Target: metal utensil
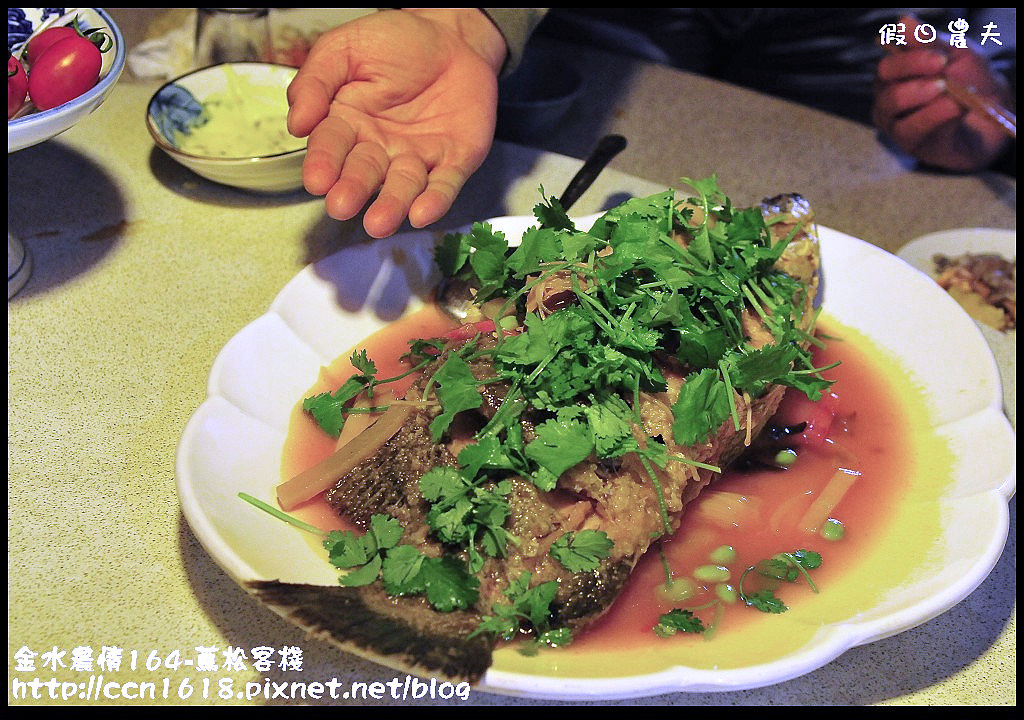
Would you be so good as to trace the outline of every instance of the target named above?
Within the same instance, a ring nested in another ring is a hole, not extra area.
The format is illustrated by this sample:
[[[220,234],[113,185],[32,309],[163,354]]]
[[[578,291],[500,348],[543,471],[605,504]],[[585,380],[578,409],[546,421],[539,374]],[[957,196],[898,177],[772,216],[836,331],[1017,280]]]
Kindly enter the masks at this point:
[[[627,141],[623,136],[616,134],[610,134],[603,137],[587,159],[582,167],[570,181],[560,198],[560,202],[565,211],[569,209],[593,183],[607,164],[627,146]]]
[[[603,137],[568,184],[559,199],[564,210],[568,211],[592,184],[611,160],[627,146],[627,141],[622,135],[610,134]],[[437,300],[439,305],[446,314],[460,321],[466,321],[473,308],[471,289],[466,282],[453,278],[447,278],[441,281],[437,290]]]

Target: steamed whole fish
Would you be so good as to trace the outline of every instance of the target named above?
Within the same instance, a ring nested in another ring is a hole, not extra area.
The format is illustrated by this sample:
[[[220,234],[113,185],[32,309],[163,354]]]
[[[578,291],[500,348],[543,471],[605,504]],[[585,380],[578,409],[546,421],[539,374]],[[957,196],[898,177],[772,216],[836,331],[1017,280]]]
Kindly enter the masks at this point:
[[[655,317],[672,315],[652,350],[628,351],[632,339],[623,340],[623,360],[649,358],[648,377],[612,392],[590,389],[556,410],[523,390],[543,369],[525,378],[502,373],[512,352],[507,338],[541,327],[562,311],[580,313],[584,294],[600,295],[600,278],[571,263],[525,265],[536,270],[524,279],[512,331],[481,333],[445,344],[405,397],[433,399],[410,412],[403,426],[335,483],[325,498],[342,517],[367,530],[378,517],[394,518],[402,528],[402,541],[426,558],[454,557],[473,573],[475,594],[464,606],[441,612],[422,595],[390,595],[381,579],[360,587],[328,587],[265,581],[250,583],[252,593],[310,633],[346,650],[411,673],[470,682],[481,680],[502,633],[480,631],[527,589],[548,589],[543,613],[511,627],[504,637],[583,629],[609,610],[643,553],[677,529],[687,504],[744,452],[771,419],[791,382],[781,369],[772,378],[751,380],[748,387],[714,385],[708,392],[707,429],[689,429],[688,397],[727,376],[741,380],[743,360],[792,344],[792,352],[782,357],[790,370],[806,350],[819,283],[820,264],[812,210],[798,195],[781,195],[766,201],[755,211],[765,224],[764,246],[750,251],[770,264],[760,287],[746,287],[732,329],[709,328],[706,322],[692,325],[701,332],[680,329],[696,308],[680,308],[667,294]],[[675,290],[695,284],[685,268],[695,255],[716,268],[734,261],[720,252],[730,242],[719,215],[744,225],[751,220],[726,207],[702,217],[707,194],[676,205],[673,231],[643,247],[655,234],[640,228],[656,221],[630,203],[604,217],[591,231],[605,242],[595,243],[592,256],[614,265],[618,254],[644,270],[644,289],[658,281]],[[504,421],[505,444],[492,446],[487,467],[511,470],[481,475],[473,491],[502,498],[499,535],[510,540],[487,553],[474,543],[460,546],[439,527],[438,512],[454,508],[441,502],[428,478],[451,477],[467,464],[466,447],[480,447]],[[453,413],[437,402],[439,373],[453,358],[472,375],[480,400]],[[587,453],[561,468],[562,449],[549,438],[583,428]],[[584,536],[602,541],[599,550],[575,565],[553,550]],[[505,299],[479,272],[473,277],[479,306]],[[742,335],[741,355],[708,355],[732,331]],[[538,346],[526,351],[545,356],[539,365],[569,374],[558,362],[560,350]],[[515,453],[540,461],[541,466],[506,464]],[[729,285],[730,272],[719,268],[723,280],[705,276],[700,283]],[[676,264],[659,267],[645,257],[661,254]],[[618,436],[602,428],[626,422]],[[725,244],[703,246],[709,233]],[[519,338],[516,350],[529,344]]]

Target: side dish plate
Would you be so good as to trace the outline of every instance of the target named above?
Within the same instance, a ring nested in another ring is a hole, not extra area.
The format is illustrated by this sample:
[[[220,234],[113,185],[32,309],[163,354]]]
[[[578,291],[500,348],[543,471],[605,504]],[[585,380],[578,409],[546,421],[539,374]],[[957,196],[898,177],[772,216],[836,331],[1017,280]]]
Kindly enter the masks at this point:
[[[928,276],[875,246],[828,228],[819,228],[824,264],[824,311],[830,318],[862,334],[908,372],[925,401],[934,432],[945,440],[955,461],[949,481],[921,490],[924,502],[937,507],[942,530],[924,557],[904,558],[914,569],[899,586],[883,588],[875,607],[850,607],[843,620],[815,626],[806,642],[782,651],[777,658],[745,666],[694,668],[676,660],[670,650],[636,664],[628,651],[560,662],[556,650],[528,659],[510,649],[499,650],[481,689],[515,696],[558,699],[616,699],[683,691],[739,690],[778,683],[820,668],[850,648],[902,632],[943,613],[969,595],[990,572],[1002,552],[1009,528],[1008,501],[1015,491],[1015,437],[1001,406],[1000,376],[993,355],[976,325]],[[237,496],[242,491],[270,502],[280,477],[281,458],[291,411],[317,378],[319,370],[377,330],[418,306],[435,283],[431,253],[437,236],[423,231],[351,247],[301,271],[280,293],[267,312],[233,337],[214,361],[206,399],[188,423],[177,452],[177,485],[185,517],[202,545],[236,582],[260,579],[336,584],[338,572],[318,557],[300,531],[244,504]],[[530,216],[493,219],[493,225],[515,239],[534,222]],[[593,216],[577,221],[588,228]]]

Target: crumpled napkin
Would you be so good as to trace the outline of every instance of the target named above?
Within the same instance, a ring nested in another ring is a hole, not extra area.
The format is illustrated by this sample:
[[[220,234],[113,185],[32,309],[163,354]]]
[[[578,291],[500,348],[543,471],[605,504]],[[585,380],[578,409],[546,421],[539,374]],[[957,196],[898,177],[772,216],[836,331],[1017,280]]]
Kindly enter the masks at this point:
[[[167,18],[170,29],[155,37],[147,38],[129,50],[126,60],[127,69],[135,79],[166,81],[181,76],[194,68],[193,57],[195,43],[196,9],[171,9]],[[363,15],[374,12],[376,8],[270,8],[269,20],[274,61],[298,67],[313,42],[322,32]]]
[[[188,72],[193,67],[193,51],[195,43],[195,16],[192,12],[192,22],[172,29],[163,35],[155,38],[146,39],[130,50],[126,58],[126,65],[132,76],[140,80],[170,80]]]

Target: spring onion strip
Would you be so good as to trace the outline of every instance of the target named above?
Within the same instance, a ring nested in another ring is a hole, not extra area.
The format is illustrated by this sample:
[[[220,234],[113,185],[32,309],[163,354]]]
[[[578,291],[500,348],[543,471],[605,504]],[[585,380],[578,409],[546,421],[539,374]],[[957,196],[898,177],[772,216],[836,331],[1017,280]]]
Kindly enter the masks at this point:
[[[663,527],[665,534],[671,534],[672,530],[664,497],[663,489],[648,459],[642,455],[637,454],[640,460],[652,481],[657,496]]]
[[[680,454],[668,454],[667,458],[681,463],[687,465],[712,471],[716,473],[721,473],[723,468],[713,465],[692,459]]]
[[[244,492],[239,492],[238,497],[256,507],[266,512],[276,518],[307,532],[323,536],[327,536],[328,532],[304,522]]]

